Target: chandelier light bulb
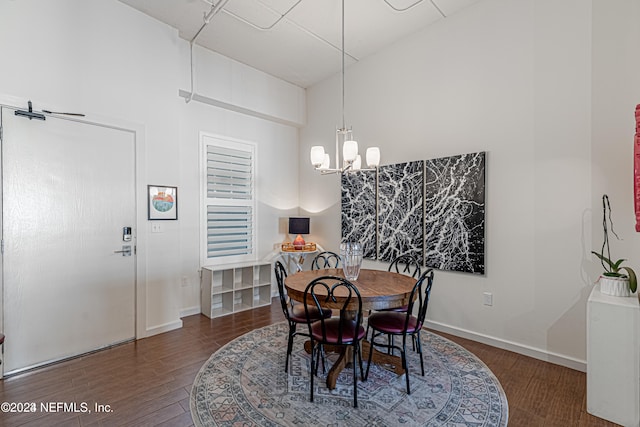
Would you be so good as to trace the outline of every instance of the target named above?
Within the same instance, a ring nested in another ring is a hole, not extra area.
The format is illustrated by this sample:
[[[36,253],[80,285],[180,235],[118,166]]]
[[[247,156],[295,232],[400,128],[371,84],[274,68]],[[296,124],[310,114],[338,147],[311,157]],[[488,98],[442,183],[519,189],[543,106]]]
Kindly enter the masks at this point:
[[[319,168],[320,169],[322,170],[326,170],[330,168],[330,157],[328,153],[325,153],[323,159],[323,161]]]
[[[358,154],[358,147],[357,142],[352,140],[349,140],[344,142],[343,149],[343,157],[346,162],[353,162],[356,158]]]
[[[322,165],[324,160],[325,160],[325,151],[323,146],[313,146],[311,149],[310,154],[310,158],[311,162],[314,167],[318,168]]]
[[[360,170],[362,165],[361,156],[358,154],[356,157],[356,158],[353,163],[352,168],[354,170]]]
[[[380,151],[378,147],[371,147],[366,150],[366,158],[367,166],[371,168],[374,167],[378,167],[380,163]]]

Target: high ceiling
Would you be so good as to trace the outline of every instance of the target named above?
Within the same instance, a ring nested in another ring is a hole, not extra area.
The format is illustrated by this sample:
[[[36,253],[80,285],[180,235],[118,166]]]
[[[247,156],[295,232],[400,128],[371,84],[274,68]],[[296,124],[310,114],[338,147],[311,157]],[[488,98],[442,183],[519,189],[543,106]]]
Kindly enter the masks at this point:
[[[190,42],[197,35],[195,43],[272,75],[304,88],[324,79],[341,70],[342,60],[342,5],[341,0],[218,0],[214,2],[205,0],[119,0],[179,30],[179,36]],[[344,22],[345,30],[344,40],[347,66],[427,26],[445,18],[480,0],[345,0]],[[198,33],[204,23],[204,17],[212,11],[213,15],[206,26]]]

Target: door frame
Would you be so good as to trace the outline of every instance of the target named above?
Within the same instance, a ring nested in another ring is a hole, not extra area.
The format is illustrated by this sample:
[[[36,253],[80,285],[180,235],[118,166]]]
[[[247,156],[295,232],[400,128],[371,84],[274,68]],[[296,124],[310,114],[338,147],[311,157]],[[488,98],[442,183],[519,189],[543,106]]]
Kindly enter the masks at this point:
[[[146,294],[147,280],[146,276],[147,264],[147,244],[146,191],[145,181],[147,172],[144,160],[146,156],[146,143],[145,126],[141,124],[99,115],[84,112],[86,117],[66,116],[55,116],[59,119],[128,132],[133,135],[135,155],[134,164],[135,220],[136,254],[134,266],[135,270],[135,299],[134,303],[135,317],[135,340],[143,338],[149,335],[146,325]],[[25,109],[29,99],[0,94],[0,107],[14,110],[19,109]],[[4,331],[4,256],[0,253],[0,331]],[[0,213],[4,208],[2,204],[3,198],[2,172],[0,169]],[[0,231],[3,231],[2,215],[0,215]],[[45,105],[37,100],[31,102],[35,105]],[[0,365],[0,379],[2,377],[4,365]],[[5,346],[12,338],[6,337]]]

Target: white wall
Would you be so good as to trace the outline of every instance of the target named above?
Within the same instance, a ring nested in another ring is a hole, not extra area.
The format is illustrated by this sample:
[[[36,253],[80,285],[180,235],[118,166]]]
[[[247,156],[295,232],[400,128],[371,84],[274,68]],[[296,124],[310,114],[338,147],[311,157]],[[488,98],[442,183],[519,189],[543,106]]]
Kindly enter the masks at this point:
[[[582,0],[484,0],[405,40],[349,68],[346,75],[346,118],[361,146],[380,145],[383,165],[486,150],[486,276],[438,271],[428,316],[434,327],[584,370],[586,341],[585,333],[586,299],[600,270],[589,251],[600,241],[600,211],[592,212],[604,188],[619,195],[615,209],[621,213],[631,205],[631,150],[633,128],[630,94],[619,100],[615,93],[607,97],[616,110],[601,105],[591,92],[604,91],[591,74],[600,67],[618,81],[620,89],[632,83],[629,64],[632,51],[630,39],[616,58],[624,65],[601,65],[616,38],[592,53],[592,18],[597,29],[595,38],[615,25],[626,37],[637,21],[637,1],[619,1],[620,10],[608,10],[609,20],[601,25],[601,16],[592,17],[591,2]],[[301,208],[318,216],[312,220],[319,234],[314,238],[327,248],[336,250],[340,239],[340,181],[313,172],[307,156],[311,145],[322,144],[333,153],[333,133],[340,114],[339,76],[308,89],[308,124],[301,133],[300,160],[309,166],[301,169],[300,187],[316,190],[299,194]],[[591,134],[601,120],[607,130],[614,126],[624,137],[606,140],[613,159],[605,186],[594,170],[599,162]],[[626,242],[638,242],[628,215],[619,215],[619,231]],[[493,307],[483,306],[483,292],[493,292]],[[597,9],[606,9],[611,2],[597,2]],[[605,118],[595,115],[599,110],[607,110]],[[623,256],[632,257],[635,252],[627,250]]]
[[[138,277],[138,338],[181,326],[180,314],[199,312],[198,169],[198,134],[201,130],[258,143],[259,239],[258,258],[266,257],[275,243],[283,240],[280,219],[298,211],[296,173],[298,128],[304,118],[304,90],[210,52],[200,51],[196,61],[201,70],[196,85],[204,94],[246,114],[192,102],[188,104],[177,95],[180,89],[189,90],[188,42],[178,38],[177,31],[115,0],[57,0],[44,2],[35,0],[0,0],[0,51],[3,55],[0,70],[0,96],[34,101],[34,108],[87,113],[89,119],[131,127],[139,131],[138,170],[138,268],[143,271]],[[175,185],[179,187],[179,221],[163,221],[163,233],[151,233],[146,211],[146,184]]]
[[[623,265],[631,265],[639,274],[640,266],[640,234],[634,231],[635,219],[633,203],[633,139],[635,126],[634,111],[636,105],[640,103],[640,56],[637,51],[640,44],[640,0],[593,0],[593,48],[592,85],[593,103],[591,129],[592,133],[591,155],[592,159],[592,206],[594,222],[592,246],[599,248],[602,244],[602,211],[601,194],[607,193],[612,204],[615,230],[623,240],[610,239],[612,257],[628,259]]]
[[[181,180],[184,184],[181,194],[181,213],[186,225],[181,230],[180,241],[183,277],[187,279],[187,286],[182,289],[183,309],[199,312],[200,289],[198,272],[200,255],[199,250],[200,193],[199,168],[186,165],[198,165],[200,148],[199,131],[234,139],[257,143],[257,160],[258,227],[259,239],[257,253],[258,259],[271,259],[275,244],[283,241],[287,230],[280,227],[281,219],[298,214],[298,187],[296,178],[298,173],[298,128],[280,122],[302,123],[304,115],[304,90],[268,76],[220,55],[195,47],[194,52],[196,79],[194,92],[214,103],[236,105],[255,112],[258,117],[227,110],[217,106],[192,100],[181,108],[180,121],[181,134],[180,157],[182,165]],[[185,78],[182,89],[188,92],[192,89]],[[239,75],[251,84],[238,84]],[[188,55],[188,44],[184,43],[183,55]],[[278,96],[266,96],[269,91],[275,92]],[[272,116],[274,120],[266,120],[260,116]],[[208,84],[198,84],[204,81]]]

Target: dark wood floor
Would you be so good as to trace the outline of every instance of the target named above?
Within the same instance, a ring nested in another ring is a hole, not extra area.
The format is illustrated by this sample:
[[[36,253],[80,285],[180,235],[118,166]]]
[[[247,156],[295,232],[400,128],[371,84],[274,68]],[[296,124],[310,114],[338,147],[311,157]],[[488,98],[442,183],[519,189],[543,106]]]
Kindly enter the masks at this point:
[[[5,379],[0,382],[0,402],[9,402],[18,405],[36,402],[36,413],[0,413],[0,426],[158,426],[191,426],[192,422],[189,409],[189,393],[196,374],[212,353],[231,340],[249,331],[284,319],[278,304],[276,300],[273,305],[211,320],[199,315],[184,318],[183,328]],[[616,425],[586,414],[586,377],[583,373],[464,339],[441,334],[465,347],[486,363],[499,379],[507,395],[509,406],[509,426],[612,426]],[[40,402],[46,402],[50,409],[60,412],[41,412]],[[65,404],[76,404],[78,412],[70,412],[71,407],[64,408]],[[103,412],[96,412],[95,404],[102,405]],[[92,413],[83,413],[85,403]]]

